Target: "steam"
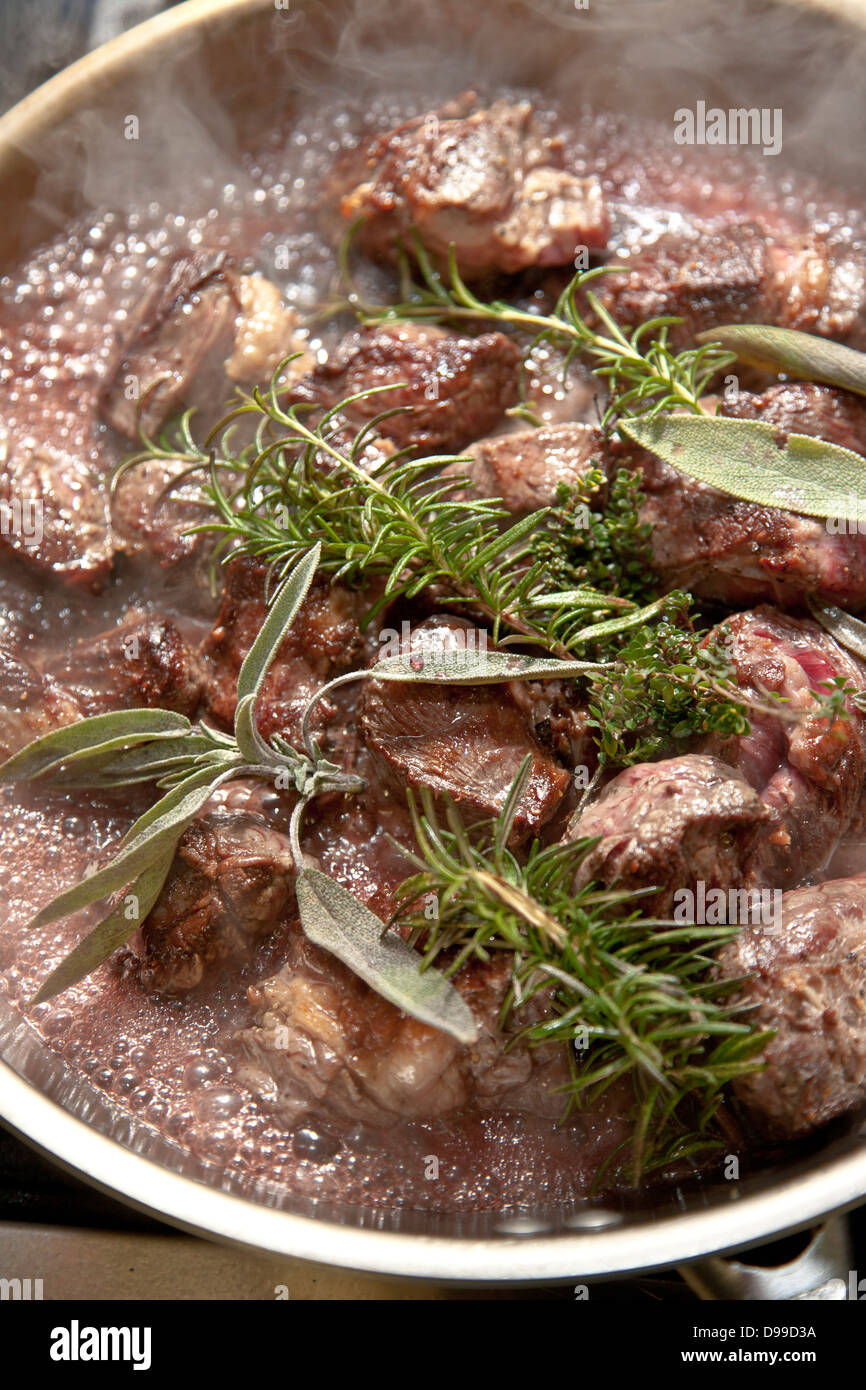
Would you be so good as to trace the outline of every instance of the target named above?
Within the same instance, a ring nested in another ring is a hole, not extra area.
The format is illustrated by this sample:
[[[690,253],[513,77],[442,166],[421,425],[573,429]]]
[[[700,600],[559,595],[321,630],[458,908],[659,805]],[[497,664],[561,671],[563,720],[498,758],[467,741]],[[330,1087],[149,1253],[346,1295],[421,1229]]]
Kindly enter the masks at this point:
[[[800,167],[858,191],[862,183],[866,93],[862,78],[866,31],[830,18],[806,4],[739,0],[488,0],[470,5],[461,0],[290,0],[251,0],[248,16],[232,21],[235,38],[219,52],[219,11],[199,34],[176,44],[136,82],[78,114],[43,138],[32,153],[42,170],[30,205],[45,239],[73,215],[102,204],[117,207],[152,196],[185,207],[193,187],[246,184],[240,152],[255,127],[284,127],[287,108],[300,117],[336,102],[361,115],[386,91],[407,111],[422,110],[466,89],[540,92],[552,103],[576,113],[581,107],[630,112],[667,123],[674,155],[674,113],[702,101],[713,107],[781,108],[785,122],[781,165]],[[48,62],[58,61],[70,36],[42,0],[0,10],[8,42],[0,44],[0,81],[14,94],[21,84],[3,65],[22,26]],[[138,138],[129,138],[124,123],[130,115],[138,120]]]

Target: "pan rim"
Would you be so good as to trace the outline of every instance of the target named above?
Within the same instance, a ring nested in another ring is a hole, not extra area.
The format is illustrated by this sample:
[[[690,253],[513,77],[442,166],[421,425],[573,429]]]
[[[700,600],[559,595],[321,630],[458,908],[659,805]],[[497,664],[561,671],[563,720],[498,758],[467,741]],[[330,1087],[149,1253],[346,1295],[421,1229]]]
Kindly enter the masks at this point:
[[[612,1228],[551,1236],[539,1234],[478,1239],[356,1228],[326,1219],[281,1211],[174,1171],[96,1130],[48,1097],[0,1058],[0,1116],[16,1132],[56,1162],[102,1190],[181,1229],[231,1245],[374,1274],[466,1284],[547,1282],[630,1274],[741,1250],[778,1236],[804,1229],[831,1212],[851,1208],[866,1197],[866,1153],[846,1153],[809,1172],[779,1179],[765,1191],[739,1196],[733,1188],[730,1203]],[[140,62],[143,48],[151,53],[207,26],[226,24],[271,7],[274,0],[186,0],[79,59],[42,85],[0,118],[0,169],[82,104],[82,96],[99,83],[116,81]],[[844,0],[786,0],[800,8],[832,13],[850,23],[866,24],[866,11]]]

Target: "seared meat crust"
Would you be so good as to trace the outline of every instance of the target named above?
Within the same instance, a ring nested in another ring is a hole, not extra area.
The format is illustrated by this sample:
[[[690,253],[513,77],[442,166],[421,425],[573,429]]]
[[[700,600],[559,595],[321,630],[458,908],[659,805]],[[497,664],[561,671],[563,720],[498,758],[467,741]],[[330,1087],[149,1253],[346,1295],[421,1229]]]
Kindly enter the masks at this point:
[[[506,409],[517,403],[520,360],[519,348],[501,332],[485,333],[475,337],[457,335],[434,326],[406,322],[392,325],[366,325],[345,335],[329,359],[298,383],[295,394],[316,404],[332,406],[359,392],[377,389],[377,394],[353,403],[342,414],[357,429],[385,411],[400,411],[377,424],[377,434],[401,449],[408,447],[430,454],[455,451],[498,426]]]
[[[734,1082],[734,1089],[763,1133],[778,1140],[800,1137],[866,1101],[866,877],[827,882],[784,894],[781,923],[770,928],[747,928],[718,953],[716,976],[743,982],[731,1001],[749,1008],[746,1016],[753,1027],[776,1030],[761,1056],[766,1069]]]
[[[415,228],[426,250],[437,261],[446,265],[450,244],[454,242],[460,271],[471,278],[493,270],[513,273],[531,266],[565,265],[573,260],[578,245],[600,250],[606,244],[609,228],[601,185],[597,177],[578,178],[559,167],[561,157],[557,142],[543,137],[528,102],[496,101],[491,107],[454,115],[430,113],[372,141],[365,152],[366,177],[343,196],[339,210],[349,223],[362,218],[358,241],[374,259],[393,260],[398,239],[411,249],[411,232]]]
[[[159,899],[142,926],[142,952],[133,965],[145,988],[165,993],[184,993],[200,983],[206,973],[233,962],[240,964],[248,957],[256,940],[274,928],[291,904],[294,874],[294,863],[288,838],[269,824],[263,816],[247,812],[213,812],[201,816],[185,831]]]
[[[162,708],[192,717],[198,707],[203,684],[199,663],[182,638],[175,624],[167,619],[133,612],[116,628],[72,644],[63,654],[47,664],[46,671],[74,698],[85,716],[109,710],[143,707]]]
[[[692,890],[702,880],[708,890],[747,887],[751,885],[751,864],[759,838],[773,818],[744,777],[717,759],[699,755],[688,755],[653,763],[635,765],[618,774],[569,830],[569,839],[599,839],[579,864],[574,886],[583,887],[594,881],[653,894],[647,905],[654,914],[664,917],[672,915],[676,890]]]

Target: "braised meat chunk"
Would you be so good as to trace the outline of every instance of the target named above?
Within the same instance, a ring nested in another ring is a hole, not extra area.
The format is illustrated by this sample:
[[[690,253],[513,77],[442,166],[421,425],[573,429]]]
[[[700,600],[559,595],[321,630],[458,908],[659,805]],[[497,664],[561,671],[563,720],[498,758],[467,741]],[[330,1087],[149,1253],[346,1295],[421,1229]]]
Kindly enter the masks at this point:
[[[361,703],[361,726],[367,747],[375,754],[380,773],[400,788],[426,786],[436,795],[449,795],[471,819],[495,817],[502,809],[509,790],[526,757],[531,757],[531,777],[515,817],[514,834],[518,841],[535,832],[552,817],[569,784],[569,775],[538,742],[528,712],[518,704],[507,687],[474,687],[368,680]],[[440,642],[447,648],[451,634],[459,644],[469,627],[461,628],[458,621],[440,625],[422,624],[412,632],[412,651],[435,653]]]
[[[411,233],[416,230],[428,254],[445,264],[453,242],[461,272],[471,278],[493,270],[513,273],[531,266],[568,265],[578,246],[603,249],[608,237],[608,220],[601,185],[595,175],[579,179],[562,168],[558,142],[544,136],[528,102],[496,101],[492,106],[457,115],[431,113],[372,141],[366,151],[366,177],[343,196],[339,209],[347,222],[362,219],[359,242],[375,259],[393,260],[398,240],[411,249]]]
[[[446,1034],[407,1016],[377,995],[326,954],[299,936],[293,938],[288,960],[278,973],[249,989],[256,1016],[254,1025],[235,1036],[239,1078],[273,1107],[288,1126],[310,1110],[322,1107],[345,1118],[391,1128],[405,1118],[434,1118],[473,1103],[480,1108],[523,1109],[550,1116],[561,1114],[562,1101],[556,1090],[567,1082],[567,1061],[563,1048],[547,1045],[536,1048],[513,1044],[513,1033],[498,1029],[497,1021],[509,984],[508,967],[501,961],[471,964],[454,981],[481,1026],[477,1042],[465,1047]]]
[[[191,384],[197,380],[210,386],[221,379],[222,365],[232,350],[240,304],[237,275],[226,252],[200,251],[176,257],[139,304],[106,385],[103,400],[103,417],[112,427],[133,440],[141,430],[153,438],[166,417],[185,405],[192,405]]]
[[[73,643],[64,653],[47,664],[46,670],[76,701],[84,714],[89,715],[109,710],[143,707],[161,708],[192,716],[198,707],[203,685],[199,664],[171,620],[132,612],[118,627],[93,637]]]
[[[597,468],[604,476],[607,466],[607,446],[600,430],[586,424],[565,423],[515,431],[478,440],[467,451],[467,459],[448,465],[443,475],[466,478],[470,494],[500,499],[508,511],[519,516],[555,504],[560,483],[573,488]],[[604,499],[603,485],[598,494],[598,503]]]
[[[781,923],[770,929],[747,928],[721,950],[717,962],[717,977],[742,982],[732,1002],[748,1007],[747,1019],[756,1028],[776,1030],[762,1054],[765,1069],[736,1081],[734,1088],[762,1132],[773,1138],[789,1139],[804,1135],[866,1101],[866,877],[827,882],[784,894]]]
[[[257,709],[257,724],[264,737],[280,732],[291,740],[299,736],[301,715],[311,695],[332,676],[361,664],[364,645],[358,624],[369,602],[359,593],[324,579],[314,584],[267,675]],[[227,725],[233,721],[237,700],[237,679],[240,668],[266,616],[267,565],[246,557],[234,560],[226,567],[222,606],[216,622],[201,648],[205,675],[205,702],[210,712]],[[335,713],[334,706],[324,699],[314,711],[315,727],[320,729]]]
[[[296,394],[318,404],[332,406],[360,392],[376,389],[376,394],[354,402],[341,413],[357,429],[385,411],[400,411],[377,424],[377,434],[400,448],[410,447],[428,454],[457,450],[495,428],[518,398],[520,354],[516,345],[502,333],[486,333],[476,337],[459,336],[434,326],[406,322],[379,326],[367,325],[346,334],[329,359],[298,384]]]
[[[59,686],[51,677],[43,673],[9,643],[0,640],[0,761],[5,759],[31,741],[58,727],[76,722],[82,717],[82,710],[73,695]]]
[[[662,917],[671,916],[677,890],[693,890],[699,881],[708,889],[746,888],[753,884],[752,862],[759,839],[773,816],[744,778],[716,758],[688,755],[654,763],[634,765],[619,773],[569,830],[571,840],[597,840],[578,866],[576,887],[598,882],[652,894],[650,911]]]
[[[255,941],[273,929],[292,904],[294,864],[288,837],[255,813],[214,811],[199,818],[185,831],[159,899],[142,926],[142,952],[133,965],[145,988],[166,994],[184,993],[199,984],[207,972],[248,959]]]
[[[277,288],[260,275],[240,276],[227,252],[202,249],[179,255],[169,262],[138,304],[111,367],[102,395],[102,414],[107,423],[130,439],[137,439],[141,431],[153,439],[166,418],[185,406],[218,407],[227,395],[231,380],[267,382],[282,359],[305,345],[295,335],[298,316],[283,306]]]
[[[765,704],[779,698],[779,714],[750,710],[750,734],[726,740],[711,737],[705,749],[738,769],[777,819],[774,829],[760,839],[755,866],[763,881],[774,887],[790,888],[824,868],[842,837],[860,821],[866,776],[866,717],[846,697],[843,711],[824,713],[816,697],[829,694],[833,681],[844,681],[851,691],[866,690],[866,667],[814,621],[796,619],[765,607],[732,616],[726,625],[726,646],[739,684],[748,699]]]
[[[173,459],[150,459],[138,463],[118,476],[112,497],[112,517],[116,549],[130,555],[151,556],[165,569],[196,557],[206,548],[203,534],[192,534],[190,529],[201,523],[203,515],[201,489],[188,473],[188,463]]]
[[[670,330],[671,341],[679,346],[693,342],[698,333],[724,323],[758,322],[767,323],[836,338],[859,339],[858,321],[866,293],[863,268],[815,234],[786,232],[755,222],[728,222],[708,227],[694,227],[684,234],[668,232],[624,262],[629,273],[605,278],[599,297],[620,325],[637,326],[659,316],[675,315],[684,321]]]
[[[26,440],[7,430],[0,419],[0,551],[12,552],[43,577],[53,577],[75,588],[97,592],[103,588],[111,573],[113,556],[108,499],[103,483],[83,454],[63,448],[61,443]]]

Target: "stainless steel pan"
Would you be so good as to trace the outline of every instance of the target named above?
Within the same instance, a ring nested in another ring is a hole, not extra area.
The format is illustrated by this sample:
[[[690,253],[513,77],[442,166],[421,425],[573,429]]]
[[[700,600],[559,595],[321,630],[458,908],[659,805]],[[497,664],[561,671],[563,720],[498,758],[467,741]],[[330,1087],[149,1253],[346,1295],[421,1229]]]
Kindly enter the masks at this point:
[[[191,0],[77,62],[0,119],[0,270],[9,266],[87,206],[88,186],[101,141],[119,130],[123,117],[170,93],[208,127],[209,138],[242,146],[248,133],[298,89],[308,96],[324,84],[380,84],[396,71],[384,55],[397,43],[402,81],[423,70],[427,44],[444,44],[464,85],[480,72],[509,82],[567,88],[578,80],[592,99],[670,115],[684,92],[722,104],[783,106],[786,124],[785,160],[818,168],[861,193],[866,101],[860,78],[866,46],[866,5],[671,4],[649,0],[592,0],[588,11],[568,0],[485,0],[484,9],[428,0],[361,0],[354,9],[342,0],[302,8],[299,0]],[[591,1202],[572,1212],[543,1209],[516,1219],[492,1212],[462,1218],[375,1209],[312,1207],[269,1192],[252,1199],[232,1191],[219,1171],[200,1166],[132,1119],[120,1125],[98,1094],[79,1078],[63,1072],[25,1023],[0,1015],[0,1112],[8,1124],[56,1160],[101,1187],[184,1228],[229,1242],[355,1269],[423,1278],[494,1282],[591,1277],[688,1262],[809,1226],[827,1213],[854,1205],[866,1197],[866,1152],[857,1131],[836,1132],[813,1152],[751,1180],[697,1189],[666,1189],[641,1208],[613,1211]],[[153,179],[170,176],[174,152],[168,147]]]

